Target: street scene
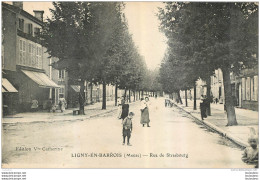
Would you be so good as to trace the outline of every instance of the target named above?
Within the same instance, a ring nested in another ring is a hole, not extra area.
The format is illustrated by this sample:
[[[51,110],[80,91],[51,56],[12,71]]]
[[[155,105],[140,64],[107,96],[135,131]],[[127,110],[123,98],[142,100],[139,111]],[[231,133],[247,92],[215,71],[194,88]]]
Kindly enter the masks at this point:
[[[205,127],[194,120],[186,113],[176,107],[170,108],[164,108],[164,98],[152,99],[150,105],[151,118],[150,127],[143,127],[140,123],[140,102],[135,102],[130,104],[130,111],[134,112],[132,136],[130,140],[132,146],[122,145],[122,121],[117,118],[117,110],[90,119],[60,120],[57,116],[57,121],[47,120],[18,123],[5,123],[3,127],[3,165],[8,168],[14,166],[28,168],[45,167],[47,162],[49,168],[80,168],[84,167],[93,168],[152,168],[168,168],[166,167],[178,168],[252,168],[252,166],[245,164],[241,159],[242,149],[234,143]],[[126,155],[130,153],[130,156],[124,157],[116,156],[118,157],[82,157],[81,153],[103,153],[101,154],[109,153]],[[55,150],[51,151],[43,150],[35,151],[33,147],[48,148],[62,148],[62,151]],[[17,147],[26,148],[31,148],[30,152],[27,150],[16,150]],[[161,153],[165,155],[164,157],[159,157]],[[100,109],[98,113],[103,113]]]
[[[258,2],[221,3],[207,2],[43,2],[16,2],[2,2],[2,164],[2,168],[246,168],[258,168],[259,123],[258,112],[259,87],[258,82]]]

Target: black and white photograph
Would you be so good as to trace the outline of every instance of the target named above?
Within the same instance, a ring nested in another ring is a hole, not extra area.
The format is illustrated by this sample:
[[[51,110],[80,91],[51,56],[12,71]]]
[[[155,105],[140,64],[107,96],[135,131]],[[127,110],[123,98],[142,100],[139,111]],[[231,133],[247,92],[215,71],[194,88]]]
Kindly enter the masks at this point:
[[[131,2],[73,1],[69,2],[33,1],[2,1],[1,37],[2,41],[1,57],[2,69],[2,121],[1,144],[2,169],[53,168],[65,169],[82,168],[109,169],[113,168],[122,169],[245,169],[253,171],[258,169],[259,122],[258,117],[259,84],[258,73],[258,42],[259,25],[258,2],[223,2],[196,2],[180,1],[154,2],[142,1]]]

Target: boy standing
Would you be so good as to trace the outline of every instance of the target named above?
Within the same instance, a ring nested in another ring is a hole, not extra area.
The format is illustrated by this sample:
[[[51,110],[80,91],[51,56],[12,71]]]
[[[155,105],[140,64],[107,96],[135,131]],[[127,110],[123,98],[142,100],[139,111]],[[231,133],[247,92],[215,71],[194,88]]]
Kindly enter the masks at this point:
[[[130,142],[129,141],[131,136],[132,128],[133,130],[132,123],[132,119],[134,115],[133,111],[132,113],[131,111],[128,116],[123,120],[123,145],[125,145],[125,139],[127,136],[127,145],[130,146],[131,146]]]

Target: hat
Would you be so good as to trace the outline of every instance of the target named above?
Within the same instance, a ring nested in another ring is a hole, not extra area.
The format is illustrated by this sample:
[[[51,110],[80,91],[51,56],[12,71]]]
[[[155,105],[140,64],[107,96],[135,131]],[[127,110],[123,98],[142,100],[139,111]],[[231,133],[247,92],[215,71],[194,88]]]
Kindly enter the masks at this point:
[[[131,113],[130,111],[129,116],[134,116],[135,115],[132,111]]]

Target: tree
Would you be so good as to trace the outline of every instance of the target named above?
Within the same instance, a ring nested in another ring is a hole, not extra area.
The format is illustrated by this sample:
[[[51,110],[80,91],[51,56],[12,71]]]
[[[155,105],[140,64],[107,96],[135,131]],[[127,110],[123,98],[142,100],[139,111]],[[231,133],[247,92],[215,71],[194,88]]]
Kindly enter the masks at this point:
[[[67,70],[70,77],[80,84],[81,88],[79,99],[80,105],[80,114],[84,114],[84,105],[85,101],[84,92],[84,82],[87,80],[95,83],[102,82],[104,87],[107,83],[111,81],[110,79],[106,79],[109,73],[108,69],[108,65],[111,58],[109,58],[109,48],[111,48],[111,39],[114,32],[115,34],[115,24],[118,23],[118,14],[120,3],[114,2],[53,2],[54,8],[51,10],[52,14],[52,18],[47,20],[46,26],[44,28],[41,36],[44,40],[44,44],[47,48],[47,52],[52,56],[60,58],[59,59],[58,63],[54,64],[54,67]]]
[[[179,3],[168,2],[165,9],[160,9],[159,18],[161,21],[161,30],[167,35],[169,47],[172,47],[173,53],[178,59],[182,59],[183,63],[198,70],[197,76],[203,79],[208,79],[215,69],[221,68],[223,72],[225,95],[225,102],[227,109],[227,113],[228,125],[237,125],[234,108],[231,97],[231,93],[230,72],[238,72],[241,68],[250,66],[250,64],[257,64],[256,58],[252,57],[257,54],[256,49],[257,44],[255,39],[253,40],[257,35],[256,28],[258,18],[254,15],[258,13],[258,6],[254,3]],[[248,29],[248,23],[252,26],[253,32],[247,33]],[[251,21],[255,23],[250,23]]]

